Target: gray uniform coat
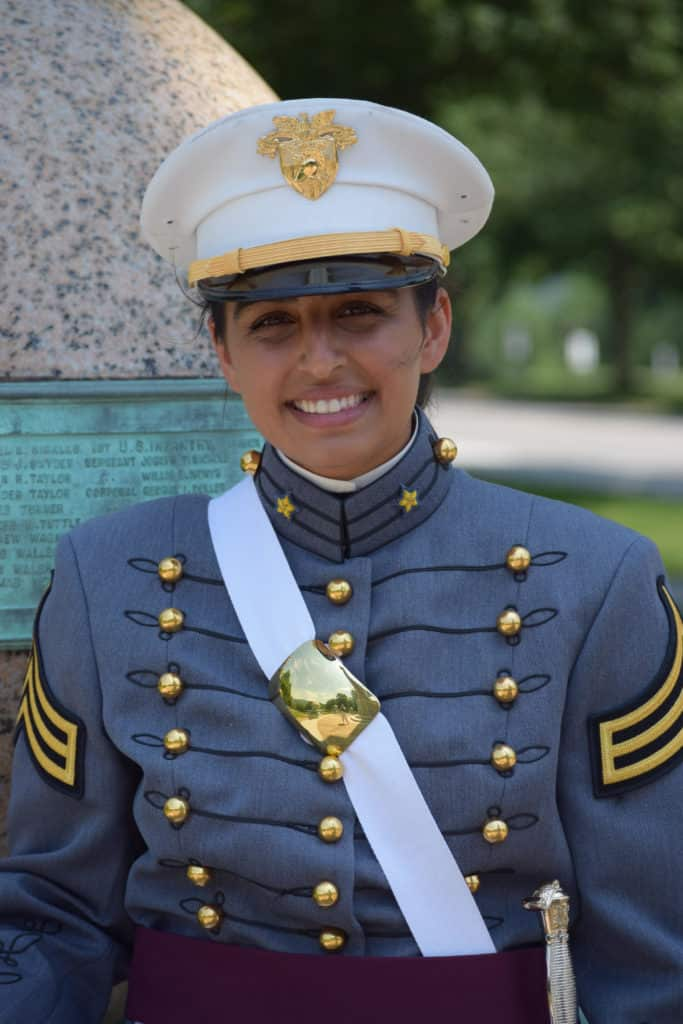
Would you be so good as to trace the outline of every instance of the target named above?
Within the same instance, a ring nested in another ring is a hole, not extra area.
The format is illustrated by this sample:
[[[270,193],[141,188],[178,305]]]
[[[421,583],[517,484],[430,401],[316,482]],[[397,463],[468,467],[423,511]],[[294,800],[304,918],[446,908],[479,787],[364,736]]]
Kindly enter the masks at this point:
[[[660,560],[650,541],[579,509],[485,483],[434,460],[431,427],[422,416],[418,436],[404,459],[375,483],[349,496],[330,495],[297,476],[266,446],[256,482],[323,641],[335,630],[348,630],[356,642],[345,662],[377,695],[464,875],[478,875],[477,901],[499,950],[540,941],[539,919],[520,905],[536,886],[557,877],[572,896],[574,955],[580,1001],[591,1024],[681,1024],[680,773],[682,626],[666,594]],[[337,956],[413,956],[418,952],[340,783],[325,783],[317,773],[319,758],[275,709],[221,582],[206,524],[206,497],[184,496],[141,505],[78,527],[59,544],[53,584],[37,615],[35,646],[19,717],[10,821],[12,853],[0,872],[0,1023],[93,1024],[101,1019],[113,981],[125,973],[134,923],[217,942],[322,956],[318,934],[331,925],[348,936]],[[350,581],[354,592],[346,605],[332,604],[324,588],[333,577]],[[506,552],[517,543],[533,555],[528,571],[516,574],[506,567]],[[170,554],[184,561],[183,578],[162,584],[156,564]],[[340,895],[334,906],[320,907],[311,896],[321,880],[333,881]],[[332,844],[319,839],[318,823],[327,815],[343,822],[343,836]],[[522,629],[507,638],[496,627],[501,611],[517,609]],[[160,631],[158,614],[171,605],[184,613],[182,629]],[[503,675],[516,680],[517,697],[503,704],[494,694],[494,681]],[[163,808],[174,795],[190,807],[184,822],[169,822]],[[220,927],[203,931],[196,912],[208,904],[221,912]],[[517,754],[513,768],[492,765],[492,751],[503,742]],[[169,753],[163,740],[173,728],[188,733],[188,749]],[[181,693],[161,696],[156,682],[167,671],[181,679]],[[187,876],[188,866],[208,868],[200,887]],[[276,510],[285,495],[294,509],[289,518]],[[417,505],[398,504],[406,491],[416,491]],[[277,602],[263,610],[265,623],[278,614]]]

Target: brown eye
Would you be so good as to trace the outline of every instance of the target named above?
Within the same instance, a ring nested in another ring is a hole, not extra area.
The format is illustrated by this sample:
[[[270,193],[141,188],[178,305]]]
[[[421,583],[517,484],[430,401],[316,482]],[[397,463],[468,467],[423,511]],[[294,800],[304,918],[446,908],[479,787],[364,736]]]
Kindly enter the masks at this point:
[[[367,303],[360,303],[356,302],[342,307],[339,315],[343,317],[352,316],[375,315],[382,315],[382,311],[377,307]]]
[[[263,315],[255,320],[251,325],[249,331],[256,331],[293,322],[291,316],[284,312],[272,312]]]

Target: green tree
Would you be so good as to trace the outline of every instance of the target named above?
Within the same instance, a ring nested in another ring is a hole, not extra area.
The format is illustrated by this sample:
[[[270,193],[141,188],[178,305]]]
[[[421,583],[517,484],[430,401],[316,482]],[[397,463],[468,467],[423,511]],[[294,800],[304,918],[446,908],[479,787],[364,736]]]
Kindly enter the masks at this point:
[[[455,364],[461,370],[469,363],[468,325],[516,276],[537,279],[546,274],[573,269],[598,275],[610,298],[609,338],[616,367],[615,387],[624,392],[632,387],[633,325],[654,287],[674,286],[683,268],[683,7],[679,0],[516,0],[390,0],[321,0],[305,9],[289,0],[195,0],[190,5],[233,43],[283,96],[329,95],[363,97],[412,110],[448,127],[476,151],[492,174],[498,193],[490,228],[456,258],[453,280],[459,307]]]

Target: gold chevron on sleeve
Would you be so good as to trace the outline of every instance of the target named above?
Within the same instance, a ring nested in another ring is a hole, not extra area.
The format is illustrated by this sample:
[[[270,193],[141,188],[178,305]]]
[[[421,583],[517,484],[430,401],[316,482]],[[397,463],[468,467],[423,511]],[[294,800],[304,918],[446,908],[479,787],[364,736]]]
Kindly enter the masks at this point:
[[[78,718],[62,707],[51,691],[45,677],[37,634],[37,618],[33,644],[26,671],[16,725],[16,741],[23,730],[25,734],[30,753],[37,768],[44,779],[62,791],[81,797],[83,785],[81,766],[85,736],[84,727]]]
[[[669,642],[662,666],[642,701],[634,706],[621,709],[619,715],[595,719],[599,748],[600,779],[597,787],[601,795],[624,790],[642,784],[661,772],[673,767],[683,754],[683,619],[663,581],[659,579],[657,584],[660,597],[666,609],[670,628]]]

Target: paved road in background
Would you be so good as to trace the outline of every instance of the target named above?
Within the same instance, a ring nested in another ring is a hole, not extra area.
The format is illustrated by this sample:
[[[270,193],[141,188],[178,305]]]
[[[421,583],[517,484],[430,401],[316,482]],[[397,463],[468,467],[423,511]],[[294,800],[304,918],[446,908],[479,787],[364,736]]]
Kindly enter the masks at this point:
[[[455,439],[459,449],[458,465],[484,475],[550,482],[617,492],[683,496],[683,417],[673,417],[584,404],[530,403],[475,397],[454,391],[440,390],[428,411],[437,432]]]

